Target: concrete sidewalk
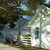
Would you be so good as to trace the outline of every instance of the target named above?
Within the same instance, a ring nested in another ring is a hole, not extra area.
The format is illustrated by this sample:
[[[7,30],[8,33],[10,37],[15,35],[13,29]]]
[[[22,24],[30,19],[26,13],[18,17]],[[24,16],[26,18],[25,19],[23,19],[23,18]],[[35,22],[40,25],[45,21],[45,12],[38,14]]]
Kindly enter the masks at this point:
[[[11,46],[0,43],[0,50],[23,50],[19,48],[11,47]]]

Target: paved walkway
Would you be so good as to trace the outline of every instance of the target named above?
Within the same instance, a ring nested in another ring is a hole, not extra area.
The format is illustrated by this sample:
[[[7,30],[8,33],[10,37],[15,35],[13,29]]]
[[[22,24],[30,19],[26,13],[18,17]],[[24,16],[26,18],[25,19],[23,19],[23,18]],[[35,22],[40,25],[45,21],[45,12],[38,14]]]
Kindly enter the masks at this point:
[[[0,50],[21,50],[21,49],[9,46],[10,45],[7,45],[0,43]]]

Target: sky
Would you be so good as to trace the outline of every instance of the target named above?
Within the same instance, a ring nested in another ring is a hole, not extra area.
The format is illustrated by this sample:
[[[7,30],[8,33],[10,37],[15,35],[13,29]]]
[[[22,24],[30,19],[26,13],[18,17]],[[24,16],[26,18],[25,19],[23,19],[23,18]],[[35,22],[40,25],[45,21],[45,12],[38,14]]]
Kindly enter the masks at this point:
[[[46,0],[46,2],[47,4],[50,0]]]
[[[21,9],[26,11],[28,9],[26,5],[22,4],[20,5],[21,7],[20,6]]]

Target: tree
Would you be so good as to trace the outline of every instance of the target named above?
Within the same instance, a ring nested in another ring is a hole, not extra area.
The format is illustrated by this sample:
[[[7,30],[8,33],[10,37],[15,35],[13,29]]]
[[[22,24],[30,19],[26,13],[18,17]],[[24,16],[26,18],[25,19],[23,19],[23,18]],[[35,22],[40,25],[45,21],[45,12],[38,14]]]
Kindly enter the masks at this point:
[[[50,0],[48,4],[50,5]]]
[[[0,21],[1,24],[5,24],[9,22],[13,22],[18,20],[20,16],[25,15],[35,15],[30,11],[31,9],[35,11],[36,11],[37,7],[43,3],[41,2],[45,2],[47,0],[0,0],[0,18],[1,16]],[[29,10],[27,11],[24,11],[19,8],[16,7],[20,7],[20,4],[25,4],[28,8],[29,6]],[[21,14],[21,12],[22,12],[22,13]],[[2,22],[1,23],[1,21],[2,21]]]
[[[14,3],[13,2],[11,3],[11,2],[7,2],[8,0],[7,1],[5,0],[5,1],[2,0],[0,0],[1,2],[0,2],[0,26],[1,24],[5,24],[9,22],[14,22],[18,20],[20,16],[22,15],[21,11],[20,11],[21,9],[17,8],[18,7],[20,6],[20,3],[17,2]],[[5,2],[6,1],[6,2]]]
[[[43,3],[47,0],[27,0],[26,6],[27,4],[28,6],[28,7],[32,9],[36,9],[37,7],[38,6],[43,4],[41,3]]]

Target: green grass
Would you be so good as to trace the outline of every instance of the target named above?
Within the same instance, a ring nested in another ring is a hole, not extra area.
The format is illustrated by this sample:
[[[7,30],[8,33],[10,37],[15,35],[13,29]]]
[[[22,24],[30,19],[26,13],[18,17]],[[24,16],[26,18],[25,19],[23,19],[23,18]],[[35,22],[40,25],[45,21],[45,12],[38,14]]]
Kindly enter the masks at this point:
[[[24,50],[47,50],[45,49],[34,47],[26,47],[22,46],[21,48]]]

